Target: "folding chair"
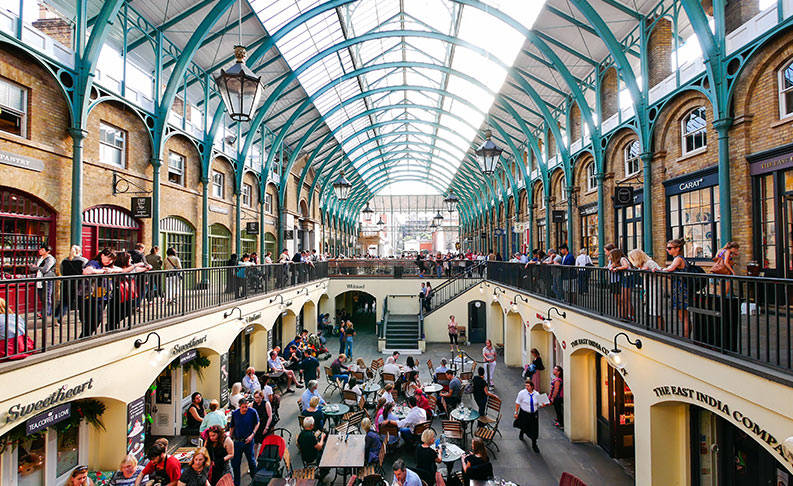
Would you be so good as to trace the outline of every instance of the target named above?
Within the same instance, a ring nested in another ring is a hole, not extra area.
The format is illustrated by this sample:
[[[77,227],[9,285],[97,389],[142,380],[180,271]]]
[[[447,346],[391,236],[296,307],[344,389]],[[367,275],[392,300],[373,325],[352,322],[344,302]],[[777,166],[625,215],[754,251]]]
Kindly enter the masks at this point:
[[[361,383],[361,384],[365,382],[365,376],[363,371],[356,371],[351,374],[356,378],[356,382]]]
[[[427,361],[427,365],[430,377],[434,375],[434,369],[433,364],[431,359],[428,359]]]
[[[494,457],[496,456],[495,452],[491,448],[491,446],[495,447],[500,453],[500,449],[494,441],[495,433],[496,433],[494,429],[484,426],[479,426],[474,433],[474,437],[477,437],[483,440],[484,444],[493,455]]]
[[[503,437],[498,429],[498,424],[501,418],[501,406],[502,402],[500,398],[493,396],[488,396],[487,403],[485,409],[485,414],[481,416],[477,419],[480,425],[488,427],[492,429],[501,436]]]
[[[394,383],[396,382],[396,378],[394,374],[390,373],[382,373],[382,379],[384,383]]]
[[[358,407],[359,403],[358,396],[354,391],[346,389],[347,390],[342,390],[342,399],[343,403],[349,406],[354,410]]]
[[[332,396],[334,390],[341,392],[341,388],[339,380],[334,379],[333,374],[330,367],[324,367],[326,379],[326,387],[323,392],[323,396],[326,392],[327,394],[328,389],[332,389],[331,390],[329,397]]]
[[[386,437],[385,442],[387,451],[392,451],[396,449],[399,443],[398,440],[392,444],[389,444],[390,440],[390,437],[399,437],[399,431],[397,425],[392,423],[386,424],[380,424],[379,431],[381,435],[385,434]]]
[[[385,473],[383,467],[384,460],[386,453],[386,442],[383,442],[380,449],[377,463],[365,466],[359,470],[358,476],[363,478],[363,485],[367,484],[366,479],[370,476],[375,475],[379,476],[382,482],[382,477]]]
[[[304,413],[302,399],[297,399],[297,403],[299,411],[301,415]]]
[[[428,429],[432,429],[431,424],[432,426],[432,422],[433,421],[429,420],[415,425],[413,433],[416,436],[420,438],[423,432],[427,430]],[[435,432],[434,430],[433,428],[433,432]]]
[[[465,448],[465,444],[463,444],[464,432],[463,427],[461,422],[454,420],[442,420],[442,429],[447,439],[455,440],[459,440],[461,447]]]
[[[311,480],[315,479],[316,467],[307,467],[309,468],[299,469],[293,470],[291,476],[294,479],[300,480],[301,479],[307,480]]]
[[[345,421],[336,426],[336,430],[337,434],[341,434],[354,433],[358,432],[361,423],[365,415],[365,411],[356,412],[345,414]]]

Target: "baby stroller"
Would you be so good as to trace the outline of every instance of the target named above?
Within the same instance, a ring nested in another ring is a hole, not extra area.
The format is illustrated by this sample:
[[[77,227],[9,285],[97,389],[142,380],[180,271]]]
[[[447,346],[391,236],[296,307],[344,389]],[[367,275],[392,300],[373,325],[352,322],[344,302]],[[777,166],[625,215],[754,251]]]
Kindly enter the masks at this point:
[[[290,466],[290,458],[288,450],[288,443],[291,439],[291,433],[285,429],[275,429],[273,433],[265,437],[263,441],[257,457],[256,471],[253,480],[253,486],[265,486],[274,478],[282,478],[288,470]],[[290,439],[285,440],[283,436],[276,433],[276,432],[289,434]]]

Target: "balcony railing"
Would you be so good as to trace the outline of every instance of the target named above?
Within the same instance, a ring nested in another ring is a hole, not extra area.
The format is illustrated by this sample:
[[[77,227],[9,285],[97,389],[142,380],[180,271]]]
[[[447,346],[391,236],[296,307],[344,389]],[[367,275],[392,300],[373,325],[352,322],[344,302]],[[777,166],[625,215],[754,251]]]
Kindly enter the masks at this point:
[[[605,268],[549,265],[528,265],[500,262],[488,262],[487,280],[526,291],[535,295],[649,331],[681,340],[728,355],[760,363],[789,372],[793,371],[793,354],[791,328],[793,280],[708,274],[652,272],[633,270],[612,272]]]
[[[419,277],[421,274],[417,260],[413,259],[342,259],[338,260],[329,260],[329,276],[336,277],[377,277],[410,278]],[[441,277],[437,277],[436,262],[422,260],[423,270],[423,278],[447,278],[464,273],[466,268],[476,262],[466,260],[450,260],[448,270],[442,269]]]
[[[6,301],[6,310],[0,313],[0,360],[17,358],[147,324],[249,299],[263,294],[328,277],[328,262],[320,262],[313,265],[306,263],[261,265],[124,273],[31,279],[0,279],[0,296]]]

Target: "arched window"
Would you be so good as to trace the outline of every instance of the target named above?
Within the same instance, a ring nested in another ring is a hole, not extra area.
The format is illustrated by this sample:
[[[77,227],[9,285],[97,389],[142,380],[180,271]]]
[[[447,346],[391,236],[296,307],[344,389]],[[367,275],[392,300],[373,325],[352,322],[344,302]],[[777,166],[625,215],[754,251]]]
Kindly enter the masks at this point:
[[[586,170],[586,181],[587,191],[594,191],[597,187],[597,181],[595,163],[594,161],[587,165]]]
[[[682,151],[684,155],[696,151],[703,149],[707,146],[706,135],[706,109],[703,105],[689,112],[682,120]]]
[[[635,140],[624,147],[623,152],[625,175],[627,177],[637,174],[640,169],[639,155],[641,151],[641,147],[638,140]]]
[[[779,96],[780,118],[785,118],[793,114],[793,61],[792,61],[779,71]]]
[[[180,260],[183,268],[193,268],[195,265],[195,230],[190,223],[183,219],[178,217],[170,216],[162,219],[160,223],[161,239],[161,255],[165,254],[168,248],[174,248],[177,256]]]
[[[211,260],[210,264],[212,267],[225,266],[231,255],[231,231],[218,222],[209,227],[210,258]]]

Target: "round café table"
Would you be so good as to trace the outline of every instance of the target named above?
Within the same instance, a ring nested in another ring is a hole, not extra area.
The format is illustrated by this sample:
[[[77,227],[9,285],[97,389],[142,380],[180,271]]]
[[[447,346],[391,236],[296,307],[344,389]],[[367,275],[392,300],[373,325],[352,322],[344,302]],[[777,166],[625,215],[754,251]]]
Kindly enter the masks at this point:
[[[463,434],[464,434],[463,441],[465,447],[467,430],[471,426],[471,434],[473,434],[472,425],[480,416],[478,411],[466,407],[461,409],[459,408],[452,410],[450,414],[450,418],[457,421],[462,422]]]
[[[447,482],[450,480],[454,466],[454,463],[462,458],[464,452],[461,448],[454,444],[447,443],[445,453],[441,457],[442,462],[446,465],[447,471]],[[437,451],[439,449],[433,445],[433,449]]]
[[[435,383],[428,383],[423,386],[422,390],[427,394],[431,394],[440,392],[443,388],[443,386],[439,384]]]
[[[323,408],[323,414],[329,418],[333,423],[334,427],[338,424],[339,420],[342,416],[350,411],[350,407],[348,405],[341,403],[334,404],[330,404]]]
[[[367,406],[373,407],[377,404],[374,400],[369,398],[371,395],[375,394],[383,388],[380,384],[372,382],[367,382],[361,389],[362,392],[366,399],[365,404]]]

